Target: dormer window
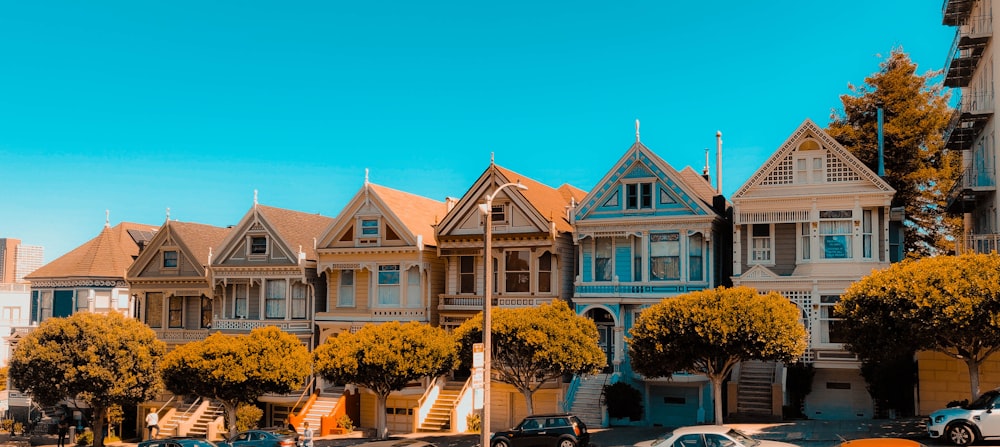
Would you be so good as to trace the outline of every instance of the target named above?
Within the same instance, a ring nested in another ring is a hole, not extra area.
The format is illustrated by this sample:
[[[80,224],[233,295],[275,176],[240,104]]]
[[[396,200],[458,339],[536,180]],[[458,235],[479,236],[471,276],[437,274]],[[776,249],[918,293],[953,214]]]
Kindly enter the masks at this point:
[[[625,208],[629,210],[652,209],[652,200],[653,194],[652,183],[647,182],[645,183],[633,183],[625,185]]]
[[[169,250],[167,251],[163,251],[162,254],[163,268],[178,268],[178,252],[173,250]]]
[[[492,204],[491,213],[491,222],[495,224],[502,223],[507,223],[506,204],[500,203],[502,204]]]
[[[262,255],[267,253],[267,238],[264,236],[252,236],[251,239],[250,250],[250,254],[258,254]]]
[[[359,220],[357,239],[357,245],[377,245],[381,235],[381,229],[380,220],[377,218],[363,218]]]

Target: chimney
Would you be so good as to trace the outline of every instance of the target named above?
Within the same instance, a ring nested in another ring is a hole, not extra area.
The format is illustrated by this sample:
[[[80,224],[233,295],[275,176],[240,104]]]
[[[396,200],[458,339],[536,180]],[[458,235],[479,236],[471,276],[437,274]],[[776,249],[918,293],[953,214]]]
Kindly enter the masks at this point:
[[[705,147],[705,162],[702,175],[703,178],[710,186],[711,182],[709,170],[709,149]]]
[[[717,183],[716,191],[718,195],[722,195],[722,135],[721,131],[717,131],[716,135],[717,141],[717,161],[716,159],[717,166],[716,173],[717,179],[716,183]]]

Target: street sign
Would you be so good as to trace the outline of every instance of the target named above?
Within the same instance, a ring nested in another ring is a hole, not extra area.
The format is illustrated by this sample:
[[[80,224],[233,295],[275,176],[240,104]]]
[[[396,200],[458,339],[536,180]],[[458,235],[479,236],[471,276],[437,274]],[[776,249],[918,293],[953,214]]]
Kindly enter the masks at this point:
[[[473,346],[473,368],[484,368],[484,361],[485,357],[484,352],[484,345],[481,343],[475,343]]]

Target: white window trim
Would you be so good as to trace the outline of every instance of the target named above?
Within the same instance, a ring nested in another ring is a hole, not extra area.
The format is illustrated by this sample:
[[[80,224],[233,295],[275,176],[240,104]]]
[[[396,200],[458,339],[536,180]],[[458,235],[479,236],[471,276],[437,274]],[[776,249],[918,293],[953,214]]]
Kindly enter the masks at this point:
[[[754,265],[775,266],[775,229],[773,223],[765,223],[763,224],[748,224],[747,233],[748,240],[747,255],[747,265]],[[754,253],[756,249],[754,244],[755,238],[753,231],[753,225],[769,225],[769,245],[768,249],[769,255],[769,259],[765,260],[758,260],[754,259]]]
[[[384,234],[383,221],[380,216],[358,216],[357,218],[355,236],[355,241],[357,246],[377,246],[381,244]],[[375,221],[376,225],[375,226],[376,233],[373,235],[367,235],[363,233],[365,229],[364,224],[367,221]]]
[[[165,270],[175,270],[179,269],[180,261],[180,252],[175,248],[163,248],[160,252],[161,263],[160,267]],[[170,252],[175,253],[174,266],[166,266],[166,253]]]
[[[254,235],[247,235],[246,238],[247,256],[250,258],[266,258],[270,254],[272,242],[267,235],[259,234]],[[265,242],[265,249],[263,253],[254,253],[253,248],[253,240],[256,238],[263,238]]]
[[[633,213],[650,213],[656,211],[658,199],[657,182],[652,179],[634,179],[636,180],[624,181],[621,184],[621,208],[624,212]],[[650,186],[650,207],[642,207],[642,185],[646,184]],[[636,185],[636,207],[631,209],[628,205],[629,196],[628,193],[628,186]]]
[[[338,275],[337,294],[337,302],[336,307],[341,308],[352,308],[356,307],[357,293],[357,281],[358,275],[356,270],[342,269]],[[344,272],[351,272],[352,282],[349,286],[351,290],[351,299],[349,304],[344,302],[342,292],[346,286],[343,284]]]

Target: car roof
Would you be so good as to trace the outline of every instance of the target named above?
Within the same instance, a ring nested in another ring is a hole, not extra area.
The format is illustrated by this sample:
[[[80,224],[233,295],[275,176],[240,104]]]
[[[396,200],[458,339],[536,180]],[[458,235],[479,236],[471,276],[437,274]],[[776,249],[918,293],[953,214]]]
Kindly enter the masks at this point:
[[[574,414],[566,413],[545,413],[541,414],[535,414],[525,417],[527,418],[531,418],[552,417],[575,417],[575,415]]]
[[[848,440],[839,445],[842,447],[918,447],[925,445],[913,440],[898,438],[865,438],[867,439]]]
[[[435,445],[427,442],[413,439],[399,439],[395,440],[373,441],[356,445],[356,447],[436,447]]]
[[[725,425],[698,425],[696,426],[691,426],[681,427],[673,430],[674,435],[675,434],[704,433],[728,433],[733,428]]]

